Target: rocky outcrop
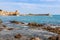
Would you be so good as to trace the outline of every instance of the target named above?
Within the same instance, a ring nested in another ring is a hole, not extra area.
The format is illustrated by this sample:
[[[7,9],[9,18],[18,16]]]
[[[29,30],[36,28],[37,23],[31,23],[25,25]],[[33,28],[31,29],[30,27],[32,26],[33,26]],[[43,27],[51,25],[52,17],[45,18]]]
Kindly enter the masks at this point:
[[[3,16],[15,16],[19,15],[19,13],[17,9],[15,12],[11,12],[0,10],[0,15]]]
[[[49,40],[60,40],[60,35],[56,35],[58,36],[52,36],[47,39]]]
[[[15,28],[9,28],[6,30],[13,30]]]
[[[28,23],[28,26],[32,26],[36,27],[45,26],[42,24],[32,23]]]
[[[54,28],[47,26],[49,27],[44,27],[41,29],[47,30],[47,31],[55,33],[60,34],[60,28],[58,27]]]
[[[25,24],[22,22],[14,21],[10,21],[10,23],[21,24]]]
[[[20,24],[19,23],[18,21],[10,21],[10,23]]]
[[[28,26],[33,27],[37,27],[35,28],[39,27],[47,31],[52,32],[58,34],[60,34],[60,27],[56,27],[54,28],[50,26],[46,26],[45,28],[44,24],[40,24],[36,23],[32,22],[34,23],[28,23]]]

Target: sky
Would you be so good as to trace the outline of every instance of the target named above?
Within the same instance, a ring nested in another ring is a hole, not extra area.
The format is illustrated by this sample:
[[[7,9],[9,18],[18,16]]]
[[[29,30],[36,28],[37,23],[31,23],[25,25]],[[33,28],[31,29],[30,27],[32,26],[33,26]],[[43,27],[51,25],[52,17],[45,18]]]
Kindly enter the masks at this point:
[[[55,15],[60,15],[60,0],[0,0],[0,9],[8,11],[13,11],[17,10],[22,14],[26,14],[30,13],[37,14],[43,14],[50,13],[54,15],[57,14]]]

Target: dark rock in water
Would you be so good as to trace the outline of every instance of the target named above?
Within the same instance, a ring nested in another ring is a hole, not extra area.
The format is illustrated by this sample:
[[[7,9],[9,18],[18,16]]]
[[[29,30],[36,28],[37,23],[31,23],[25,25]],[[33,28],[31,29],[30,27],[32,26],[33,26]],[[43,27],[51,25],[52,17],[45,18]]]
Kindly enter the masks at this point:
[[[17,21],[11,21],[9,22],[19,24],[19,22]]]
[[[15,28],[9,28],[6,30],[13,30]]]
[[[48,40],[60,40],[60,35],[56,35],[58,36],[53,36],[48,38]]]
[[[33,37],[29,40],[43,40],[38,37]]]
[[[4,30],[2,29],[4,28],[0,28],[0,31]]]
[[[28,26],[33,26],[37,27],[44,26],[43,24],[32,23],[28,23]]]
[[[58,37],[56,36],[51,36],[53,37],[49,37],[48,40],[58,40]]]
[[[23,36],[21,34],[17,34],[13,37],[19,39]]]
[[[6,28],[6,25],[1,25],[5,28]]]
[[[47,30],[47,31],[55,33],[60,34],[60,28],[59,27],[53,28],[49,26],[48,27],[44,27],[41,29]]]
[[[20,24],[18,23],[25,24],[22,22],[14,21],[10,21],[10,23],[11,23]]]

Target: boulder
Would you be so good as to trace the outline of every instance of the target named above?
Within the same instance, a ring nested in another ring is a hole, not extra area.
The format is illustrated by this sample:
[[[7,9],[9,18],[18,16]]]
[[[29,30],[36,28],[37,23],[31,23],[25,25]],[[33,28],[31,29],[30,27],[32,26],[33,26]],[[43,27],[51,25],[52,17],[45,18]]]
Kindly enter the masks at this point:
[[[17,34],[13,37],[19,39],[23,36],[21,34]]]
[[[7,30],[13,30],[15,28],[7,28]]]

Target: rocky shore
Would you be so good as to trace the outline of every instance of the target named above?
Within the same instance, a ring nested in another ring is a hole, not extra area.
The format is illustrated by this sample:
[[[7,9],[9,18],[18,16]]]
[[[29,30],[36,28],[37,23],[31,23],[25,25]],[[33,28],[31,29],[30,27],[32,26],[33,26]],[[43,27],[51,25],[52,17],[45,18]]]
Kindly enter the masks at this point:
[[[33,22],[29,23],[19,22],[14,20],[12,21],[7,22],[9,23],[5,23],[1,21],[0,22],[0,40],[60,40],[60,27],[51,27],[51,25],[41,24],[35,23]],[[11,25],[12,25],[12,26],[11,27]],[[16,27],[15,28],[15,26],[16,26]],[[25,28],[25,26],[26,26],[26,27]]]

